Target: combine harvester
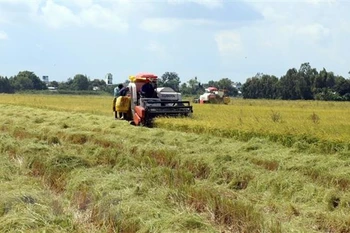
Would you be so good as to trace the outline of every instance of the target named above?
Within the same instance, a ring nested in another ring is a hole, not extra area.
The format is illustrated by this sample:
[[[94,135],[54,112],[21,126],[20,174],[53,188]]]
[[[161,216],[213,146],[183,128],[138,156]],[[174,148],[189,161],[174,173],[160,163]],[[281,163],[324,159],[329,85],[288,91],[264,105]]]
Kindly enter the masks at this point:
[[[215,87],[209,87],[205,89],[205,93],[201,95],[200,94],[199,100],[196,101],[200,103],[201,104],[209,103],[218,104],[227,104],[230,102],[230,98],[229,97],[225,95],[225,91],[223,90],[219,90]]]
[[[125,113],[124,119],[132,122],[130,123],[139,126],[144,126],[151,127],[154,118],[161,116],[167,116],[172,117],[183,116],[187,117],[194,113],[189,101],[182,101],[181,94],[168,87],[157,87],[157,81],[158,77],[156,75],[149,73],[141,73],[137,75],[129,77],[130,82],[128,85],[129,90],[127,95],[118,97],[115,107],[115,111]],[[145,98],[141,93],[141,87],[149,81],[154,87],[156,96],[149,98]],[[115,115],[117,117],[116,112]]]

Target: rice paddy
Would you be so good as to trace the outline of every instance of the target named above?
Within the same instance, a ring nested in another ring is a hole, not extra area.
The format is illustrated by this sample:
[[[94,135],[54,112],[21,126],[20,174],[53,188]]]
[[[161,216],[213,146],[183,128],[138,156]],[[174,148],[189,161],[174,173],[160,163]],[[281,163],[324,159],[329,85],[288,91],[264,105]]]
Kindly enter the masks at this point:
[[[254,137],[264,137],[275,142],[279,142],[286,146],[291,146],[296,144],[305,149],[307,148],[319,152],[330,153],[350,149],[350,102],[292,101],[266,100],[251,100],[233,99],[229,105],[205,105],[193,104],[194,113],[192,118],[177,119],[171,118],[164,118],[155,120],[157,128],[162,128],[187,132],[202,133],[218,136],[243,140],[248,140]],[[74,96],[70,95],[66,96],[50,95],[18,95],[0,95],[0,103],[3,103],[66,111],[85,112],[108,116],[112,116],[112,97],[106,96]]]
[[[348,103],[316,102],[254,101],[236,100],[230,105],[195,105],[192,119],[156,119],[157,128],[146,128],[130,126],[127,122],[113,120],[111,97],[81,96],[0,95],[1,120],[0,135],[0,198],[0,232],[350,232],[350,196],[349,151],[347,147],[348,135]],[[332,143],[335,147],[331,154],[321,148],[321,141]],[[288,144],[283,140],[273,140],[273,133],[277,138],[290,137],[292,143]],[[321,132],[315,133],[318,127]]]

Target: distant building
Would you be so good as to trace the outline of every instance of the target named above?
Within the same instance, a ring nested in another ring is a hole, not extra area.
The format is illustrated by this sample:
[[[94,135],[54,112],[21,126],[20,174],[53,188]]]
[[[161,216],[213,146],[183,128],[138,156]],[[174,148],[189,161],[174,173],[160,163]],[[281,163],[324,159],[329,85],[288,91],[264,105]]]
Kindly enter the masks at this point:
[[[235,82],[237,83],[233,82],[232,86],[237,89],[238,93],[238,97],[239,96],[242,94],[241,87],[242,89],[242,84],[239,82]]]
[[[233,83],[233,85],[232,86],[239,90],[241,89],[242,85],[239,81],[238,83]]]
[[[106,74],[105,79],[106,84],[109,85],[113,85],[113,75],[111,73],[107,73],[109,74]]]
[[[49,83],[49,76],[42,76],[42,79],[44,83],[46,83],[47,86]]]

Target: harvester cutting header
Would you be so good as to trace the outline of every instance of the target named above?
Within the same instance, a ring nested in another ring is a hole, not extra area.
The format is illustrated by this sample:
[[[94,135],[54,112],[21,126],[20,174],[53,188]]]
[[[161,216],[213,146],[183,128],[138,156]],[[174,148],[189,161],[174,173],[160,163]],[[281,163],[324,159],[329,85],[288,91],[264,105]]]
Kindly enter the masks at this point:
[[[158,78],[156,75],[149,73],[141,73],[134,76],[129,76],[130,82],[127,87],[127,92],[125,96],[120,96],[116,99],[114,109],[116,119],[118,115],[117,112],[124,112],[124,119],[132,121],[133,124],[138,125],[151,126],[152,121],[155,117],[164,116],[176,117],[177,116],[189,116],[193,111],[189,101],[182,101],[181,94],[168,87],[157,87],[157,82]]]

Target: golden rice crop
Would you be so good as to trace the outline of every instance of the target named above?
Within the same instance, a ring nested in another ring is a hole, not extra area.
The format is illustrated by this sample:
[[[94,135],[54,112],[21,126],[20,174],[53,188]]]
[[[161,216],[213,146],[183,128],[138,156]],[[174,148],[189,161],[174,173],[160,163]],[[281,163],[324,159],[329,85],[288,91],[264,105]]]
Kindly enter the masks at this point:
[[[72,95],[53,95],[31,94],[14,94],[10,95],[6,94],[0,94],[0,103],[5,104],[10,104],[34,107],[53,109],[72,111],[83,112],[88,112],[98,114],[106,115],[112,113],[112,103],[113,97],[103,96],[94,96],[88,95],[84,96]]]
[[[350,141],[350,103],[346,102],[329,102],[307,101],[284,101],[252,100],[234,100],[231,105],[206,105],[194,104],[194,113],[192,118],[181,118],[177,119],[167,118],[163,118],[157,119],[156,124],[159,127],[174,129],[179,129],[190,132],[196,132],[207,133],[222,136],[234,137],[242,139],[249,139],[254,136],[266,136],[276,141],[283,141],[286,145],[290,139],[292,144],[300,138],[310,143],[316,142],[342,144]]]
[[[308,143],[318,142],[324,144],[330,143],[332,151],[337,145],[346,144],[350,141],[350,102],[295,101],[269,100],[251,100],[233,99],[229,105],[215,105],[211,104],[207,105],[193,104],[194,112],[192,118],[160,118],[156,120],[156,126],[169,129],[180,130],[188,132],[207,133],[219,136],[231,137],[246,140],[256,136],[261,136],[268,137],[275,141],[280,141],[287,145],[293,144],[300,139]],[[88,112],[103,115],[112,115],[112,96],[94,96],[52,95],[28,95],[17,94],[13,95],[0,95],[0,103],[11,104],[72,111]]]

